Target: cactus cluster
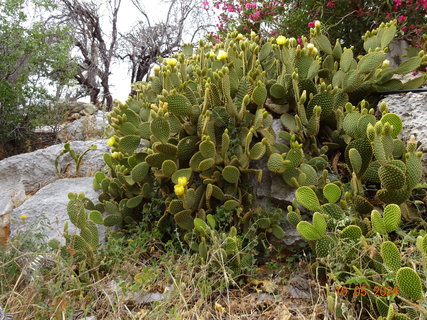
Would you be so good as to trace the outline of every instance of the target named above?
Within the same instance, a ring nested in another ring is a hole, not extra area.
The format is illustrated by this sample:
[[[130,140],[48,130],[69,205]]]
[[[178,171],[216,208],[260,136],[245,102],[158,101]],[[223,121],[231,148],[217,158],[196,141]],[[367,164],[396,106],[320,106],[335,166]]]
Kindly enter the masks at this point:
[[[50,247],[56,250],[60,250],[62,258],[70,258],[73,263],[78,265],[78,271],[83,274],[82,280],[89,281],[87,276],[91,273],[99,281],[99,273],[97,269],[98,265],[98,256],[97,254],[100,243],[100,238],[98,226],[104,224],[104,219],[102,213],[96,209],[101,209],[101,204],[94,205],[92,201],[85,197],[84,193],[77,194],[75,193],[68,193],[69,202],[67,205],[67,211],[70,222],[79,230],[79,234],[69,233],[68,224],[67,220],[64,225],[64,231],[65,245],[61,246],[60,242],[56,239],[52,239],[49,243]],[[89,274],[85,272],[83,272],[89,269]],[[87,209],[91,210],[88,213]]]
[[[109,117],[109,123],[115,132],[108,142],[113,152],[104,154],[107,172],[96,172],[93,186],[101,191],[97,205],[75,197],[70,200],[70,208],[79,207],[86,224],[75,218],[71,221],[81,228],[82,252],[87,255],[94,239],[87,235],[95,223],[122,227],[148,219],[150,228],[156,226],[166,240],[178,236],[206,262],[225,263],[233,268],[244,268],[253,262],[253,255],[241,253],[244,246],[242,234],[247,233],[261,241],[286,237],[282,227],[283,210],[264,211],[256,206],[253,184],[262,180],[263,172],[260,166],[264,160],[269,171],[280,176],[283,183],[296,188],[294,201],[288,207],[287,219],[308,243],[318,259],[318,269],[327,270],[326,259],[345,259],[338,264],[347,269],[336,278],[343,282],[352,271],[356,273],[352,283],[363,278],[365,269],[391,273],[388,278],[365,277],[371,292],[376,281],[401,287],[402,296],[415,302],[423,298],[423,283],[404,258],[400,244],[400,227],[411,205],[410,200],[422,177],[421,157],[414,137],[405,143],[399,136],[402,130],[402,122],[398,115],[389,112],[386,103],[375,108],[371,94],[384,90],[419,87],[426,79],[424,75],[405,83],[392,76],[414,71],[427,60],[427,55],[422,51],[408,59],[396,68],[391,68],[386,58],[387,47],[396,33],[396,21],[392,21],[363,36],[366,54],[354,58],[352,48],[342,48],[338,39],[333,47],[317,22],[310,32],[310,40],[303,36],[300,41],[283,37],[263,39],[254,34],[247,38],[234,31],[217,44],[200,41],[198,46],[184,45],[183,51],[168,59],[161,59],[149,81],[134,84],[135,95],[123,103],[117,103]],[[370,294],[365,304],[374,308],[374,314],[397,319],[406,315],[389,310],[392,300],[378,299]],[[421,234],[417,241],[417,248],[427,257],[427,235]],[[331,252],[347,249],[342,257],[331,257]],[[154,213],[150,208],[159,198],[160,204]],[[89,221],[84,207],[92,211]],[[302,220],[308,214],[311,222]],[[370,253],[359,256],[361,250]],[[276,131],[278,123],[283,130]]]
[[[141,209],[155,197],[161,196],[165,200],[164,212],[157,220],[160,230],[175,224],[185,231],[193,231],[195,218],[205,219],[218,206],[224,206],[234,213],[234,225],[246,227],[244,216],[252,207],[251,187],[246,183],[252,175],[261,181],[262,171],[253,164],[265,157],[270,171],[281,175],[284,182],[294,187],[315,186],[322,188],[327,184],[328,146],[319,146],[320,127],[328,133],[333,145],[337,136],[346,143],[350,160],[349,167],[356,170],[358,180],[370,167],[373,153],[377,156],[375,149],[386,148],[378,144],[393,143],[399,129],[399,120],[391,114],[384,114],[382,119],[387,137],[373,137],[372,147],[366,133],[376,121],[373,115],[362,107],[357,112],[350,102],[359,103],[366,97],[366,93],[390,87],[393,74],[417,68],[426,56],[422,53],[404,66],[393,69],[384,63],[385,49],[395,34],[395,22],[390,22],[366,37],[365,42],[369,42],[366,55],[354,59],[351,48],[341,48],[338,41],[333,49],[318,25],[311,29],[311,43],[304,36],[299,45],[295,39],[269,39],[263,41],[253,33],[249,39],[232,32],[223,42],[213,45],[200,41],[197,49],[187,45],[183,51],[172,58],[163,60],[161,67],[157,67],[149,82],[135,83],[136,96],[115,107],[108,118],[116,134],[108,141],[113,154],[105,154],[104,159],[109,168],[109,175],[98,173],[95,179],[95,186],[103,191],[99,198],[108,214],[105,225],[124,225],[141,219]],[[380,199],[393,199],[399,195],[407,195],[419,179],[418,175],[415,150],[409,151],[404,174],[408,177],[405,185],[394,186],[389,178],[391,170],[400,170],[394,157],[401,145],[396,142],[396,151],[376,160],[383,189],[378,191]],[[276,135],[272,128],[274,117],[280,117],[285,130]],[[355,201],[372,210],[368,200],[359,191],[354,194]],[[324,209],[339,215],[339,207],[332,202]],[[178,184],[179,177],[188,179],[185,186]]]

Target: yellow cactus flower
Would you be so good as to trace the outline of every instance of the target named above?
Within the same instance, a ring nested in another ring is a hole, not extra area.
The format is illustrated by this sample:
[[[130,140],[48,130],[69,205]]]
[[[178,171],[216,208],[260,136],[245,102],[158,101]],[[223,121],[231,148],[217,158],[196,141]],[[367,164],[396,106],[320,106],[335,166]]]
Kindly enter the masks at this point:
[[[211,58],[215,58],[216,57],[215,53],[211,51],[210,53],[209,51],[209,57]]]
[[[314,45],[315,44],[309,43],[307,45],[307,49],[311,51],[312,50],[315,48]]]
[[[115,137],[111,137],[107,142],[107,145],[111,147],[115,144],[116,140],[115,142]]]
[[[287,39],[283,36],[281,35],[276,38],[276,43],[279,45],[284,45]]]
[[[177,60],[172,58],[168,59],[167,60],[167,64],[170,66],[176,66],[177,62]]]
[[[26,220],[27,219],[27,215],[22,215],[19,217],[23,220]]]
[[[184,194],[185,193],[185,189],[184,186],[178,184],[174,186],[174,191],[177,196],[180,196]]]
[[[160,66],[156,66],[158,65],[154,66],[153,70],[156,72],[160,71]]]
[[[224,50],[219,50],[219,52],[217,56],[217,59],[220,60],[224,60],[226,59],[228,55],[227,54]]]
[[[382,64],[382,67],[385,68],[389,66],[390,65],[390,61],[386,59],[385,59]]]
[[[112,158],[116,159],[120,158],[120,154],[121,156],[120,152],[113,152],[112,154]]]
[[[236,40],[242,40],[244,37],[240,32],[236,37]]]
[[[316,20],[315,22],[315,26],[316,28],[320,28],[321,24],[319,20]]]
[[[188,180],[187,177],[179,177],[178,180],[178,185],[185,186],[188,184]]]

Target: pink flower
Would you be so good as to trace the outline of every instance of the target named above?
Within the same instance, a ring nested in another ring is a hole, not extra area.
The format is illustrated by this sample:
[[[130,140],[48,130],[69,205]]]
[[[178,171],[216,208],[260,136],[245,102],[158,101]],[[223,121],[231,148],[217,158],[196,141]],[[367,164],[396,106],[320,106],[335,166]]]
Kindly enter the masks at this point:
[[[398,7],[398,6],[402,5],[402,1],[400,0],[394,0],[394,6]]]
[[[407,26],[403,26],[401,29],[402,31],[406,31],[407,30]]]
[[[326,5],[331,8],[335,6],[335,5],[334,1],[329,1]]]
[[[298,38],[297,41],[301,46],[303,46],[303,42],[301,38]]]
[[[232,4],[229,4],[227,8],[227,11],[230,12],[234,12],[234,8]]]
[[[315,20],[310,22],[309,21],[308,26],[309,28],[313,28],[315,25]]]
[[[399,23],[403,23],[406,19],[408,17],[400,15],[397,19],[397,20]]]
[[[255,13],[249,16],[252,20],[258,20],[261,16],[261,11],[259,10],[258,9]]]
[[[208,6],[209,2],[207,1],[203,1],[203,8],[206,10],[208,10]]]

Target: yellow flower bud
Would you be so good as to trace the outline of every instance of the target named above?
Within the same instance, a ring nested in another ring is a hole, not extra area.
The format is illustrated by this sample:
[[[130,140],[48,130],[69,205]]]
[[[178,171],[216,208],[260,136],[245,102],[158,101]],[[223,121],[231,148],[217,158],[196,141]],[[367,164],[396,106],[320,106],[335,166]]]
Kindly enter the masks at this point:
[[[320,28],[321,24],[319,20],[316,20],[315,25],[316,28]]]
[[[112,154],[112,158],[116,159],[120,158],[120,154],[121,156],[120,152],[113,152]]]
[[[287,40],[286,37],[285,37],[281,35],[276,38],[276,42],[278,45],[282,45],[285,44],[286,40]]]
[[[111,147],[115,144],[116,140],[115,142],[115,137],[111,137],[107,142],[107,145]]]
[[[211,51],[210,53],[209,51],[209,57],[211,58],[215,58],[216,57],[215,53]]]
[[[176,66],[177,62],[177,60],[172,58],[168,59],[167,60],[167,64],[170,66]]]
[[[158,65],[154,66],[153,70],[156,72],[160,71],[160,66],[156,66]]]
[[[243,35],[239,33],[236,37],[236,40],[241,40],[245,37]]]
[[[174,187],[174,191],[177,196],[183,195],[185,193],[185,189],[184,186],[177,184],[179,185],[175,185]]]
[[[188,180],[187,177],[179,177],[178,180],[178,185],[185,186],[188,184]]]
[[[389,66],[390,62],[389,60],[385,59],[382,64],[382,68],[383,66],[384,68]]]
[[[308,43],[307,45],[307,49],[311,51],[312,50],[315,48],[313,44],[312,43]]]
[[[27,219],[27,215],[22,215],[19,217],[23,220],[26,220]]]
[[[219,52],[217,56],[217,59],[220,60],[224,60],[226,59],[228,55],[227,54],[224,50],[219,50]]]

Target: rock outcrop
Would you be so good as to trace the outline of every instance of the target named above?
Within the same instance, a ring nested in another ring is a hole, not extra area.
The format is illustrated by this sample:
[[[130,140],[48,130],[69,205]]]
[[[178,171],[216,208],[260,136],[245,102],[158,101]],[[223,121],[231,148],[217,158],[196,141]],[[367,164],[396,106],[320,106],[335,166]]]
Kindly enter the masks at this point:
[[[107,114],[108,113],[98,110],[95,114],[87,115],[80,118],[72,122],[68,122],[62,125],[60,130],[58,133],[58,137],[61,142],[64,142],[78,140],[85,141],[83,140],[97,139],[102,138],[104,134],[104,128],[108,125]]]
[[[64,243],[63,233],[64,223],[69,220],[66,207],[69,201],[68,192],[78,193],[83,192],[85,196],[95,202],[97,202],[98,192],[94,191],[92,185],[93,177],[81,177],[79,178],[68,178],[58,180],[42,188],[20,206],[13,210],[10,218],[11,236],[17,235],[20,232],[27,232],[30,228],[32,232],[42,234],[47,240],[55,238]],[[71,233],[79,232],[72,223],[69,223],[68,231]]]
[[[10,220],[9,216],[13,209],[18,207],[26,200],[29,195],[33,194],[41,188],[61,178],[57,175],[54,163],[57,156],[63,148],[62,144],[42,149],[33,152],[10,157],[0,161],[0,246],[6,242],[10,233],[9,226]],[[87,148],[93,144],[98,148],[89,152],[83,158],[80,170],[80,175],[85,176],[91,175],[105,166],[102,155],[110,150],[105,140],[97,140],[95,141],[75,141],[71,143],[71,148],[78,153],[84,152]],[[75,163],[68,154],[60,158],[58,167],[65,176],[75,174]],[[88,187],[92,188],[91,182]]]
[[[386,97],[381,101],[385,101],[389,107],[389,111],[398,114],[401,118],[403,122],[403,130],[401,135],[405,140],[409,139],[411,135],[415,136],[417,141],[421,144],[418,150],[423,151],[423,165],[425,176],[427,173],[427,92],[423,93],[417,93],[395,94]]]

